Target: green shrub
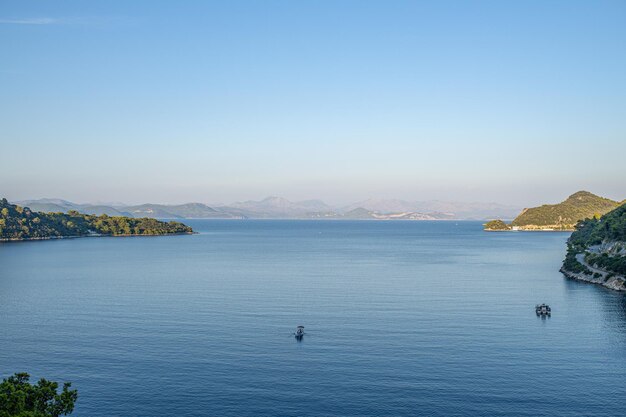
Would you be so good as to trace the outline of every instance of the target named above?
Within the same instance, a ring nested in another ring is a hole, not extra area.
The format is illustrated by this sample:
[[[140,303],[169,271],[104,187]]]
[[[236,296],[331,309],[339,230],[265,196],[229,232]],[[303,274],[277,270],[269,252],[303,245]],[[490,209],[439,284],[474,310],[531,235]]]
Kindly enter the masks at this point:
[[[71,383],[65,383],[60,394],[58,391],[58,383],[41,378],[36,384],[30,384],[29,381],[30,376],[26,373],[17,373],[5,379],[0,384],[0,417],[58,417],[62,415],[67,415],[73,412],[75,403],[78,397],[77,390],[70,390]]]

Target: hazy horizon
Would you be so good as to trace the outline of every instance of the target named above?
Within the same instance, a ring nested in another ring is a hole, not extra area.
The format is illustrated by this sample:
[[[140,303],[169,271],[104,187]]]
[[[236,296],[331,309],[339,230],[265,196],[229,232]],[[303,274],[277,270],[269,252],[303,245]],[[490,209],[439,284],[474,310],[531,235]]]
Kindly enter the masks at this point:
[[[626,47],[626,3],[618,1],[582,2],[371,2],[365,1],[327,2],[149,2],[7,1],[0,9],[0,45],[5,54],[0,66],[0,135],[5,152],[0,165],[0,195],[12,200],[60,198],[78,202],[117,201],[133,204],[146,202],[172,204],[196,201],[209,204],[262,199],[273,194],[292,200],[318,199],[337,205],[373,198],[429,201],[493,202],[523,207],[560,201],[580,189],[616,200],[626,199]]]
[[[527,202],[523,205],[505,203],[497,201],[463,200],[451,198],[445,199],[417,199],[395,198],[383,198],[371,197],[358,200],[342,201],[331,201],[320,198],[313,197],[309,198],[291,198],[284,196],[275,194],[257,198],[240,199],[224,201],[194,199],[175,201],[155,201],[151,200],[139,201],[89,200],[76,200],[55,196],[47,196],[31,198],[14,199],[8,198],[11,202],[45,200],[64,200],[73,203],[87,205],[126,206],[145,204],[178,205],[189,203],[200,203],[212,207],[225,206],[229,206],[233,204],[249,202],[258,202],[272,198],[282,198],[294,203],[310,201],[320,201],[334,208],[342,208],[364,202],[373,201],[390,201],[394,200],[412,203],[422,203],[434,202],[468,204],[495,204],[511,208],[527,208],[547,204],[555,204],[564,200],[575,192],[573,191],[561,198],[553,197],[549,200],[533,202]],[[606,195],[598,195],[619,202],[626,200],[626,197],[618,197],[614,198]],[[578,191],[590,191],[588,190],[575,190]]]
[[[529,198],[518,201],[514,200],[512,202],[495,199],[480,199],[476,195],[473,199],[471,194],[467,194],[468,198],[459,198],[455,195],[435,194],[442,196],[438,198],[411,198],[390,195],[386,197],[373,195],[352,199],[326,199],[314,195],[299,197],[274,193],[266,194],[253,194],[249,197],[234,198],[229,200],[221,200],[201,195],[194,197],[191,193],[189,198],[171,199],[139,199],[135,198],[123,200],[108,199],[95,197],[91,199],[82,197],[78,193],[76,198],[69,198],[62,195],[30,195],[24,193],[25,197],[15,198],[5,194],[0,195],[0,198],[6,198],[10,201],[23,201],[49,199],[58,199],[80,204],[132,205],[149,203],[154,204],[175,205],[189,203],[200,203],[210,206],[223,205],[251,201],[261,201],[271,197],[284,198],[292,202],[298,202],[314,200],[319,200],[332,206],[340,207],[368,200],[399,200],[409,202],[425,202],[434,201],[464,203],[478,203],[487,204],[491,203],[514,207],[530,207],[545,204],[552,204],[560,202],[576,192],[581,191],[587,191],[602,197],[620,202],[626,200],[626,191],[623,195],[601,193],[591,189],[580,188],[568,190],[556,190],[550,194],[546,194],[546,198],[541,198],[542,193],[531,193],[525,194]]]
[[[267,199],[276,198],[285,199],[294,203],[310,201],[320,201],[334,207],[341,207],[354,204],[361,202],[381,200],[395,200],[409,202],[433,202],[438,201],[443,202],[493,204],[497,204],[505,206],[509,205],[495,201],[465,201],[450,199],[443,200],[439,199],[424,200],[404,199],[399,198],[379,199],[374,197],[370,198],[345,202],[337,202],[329,201],[319,198],[292,199],[284,196],[274,195],[269,195],[261,198],[251,199],[239,199],[230,201],[190,200],[170,202],[152,201],[135,201],[131,202],[123,201],[92,200],[86,201],[68,199],[60,197],[46,197],[15,199],[7,199],[10,201],[27,201],[50,200],[61,200],[73,203],[80,204],[106,205],[113,206],[126,206],[142,204],[151,204],[174,205],[190,203],[200,203],[209,206],[227,206],[232,204],[250,202],[259,202]]]

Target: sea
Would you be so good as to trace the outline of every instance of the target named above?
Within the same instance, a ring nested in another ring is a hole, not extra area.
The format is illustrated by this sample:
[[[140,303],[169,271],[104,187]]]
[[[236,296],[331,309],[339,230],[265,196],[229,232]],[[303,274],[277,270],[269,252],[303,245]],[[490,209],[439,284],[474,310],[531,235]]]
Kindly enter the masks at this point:
[[[70,381],[79,394],[73,417],[226,416],[625,416],[626,412],[626,295],[597,286],[565,279],[559,271],[569,233],[554,232],[484,232],[480,221],[327,221],[255,220],[188,220],[198,234],[160,237],[101,237],[0,243],[0,377],[27,371],[34,382],[43,377],[59,382]],[[552,317],[536,317],[535,304],[549,303]],[[305,336],[299,341],[293,336],[297,325],[305,326]]]

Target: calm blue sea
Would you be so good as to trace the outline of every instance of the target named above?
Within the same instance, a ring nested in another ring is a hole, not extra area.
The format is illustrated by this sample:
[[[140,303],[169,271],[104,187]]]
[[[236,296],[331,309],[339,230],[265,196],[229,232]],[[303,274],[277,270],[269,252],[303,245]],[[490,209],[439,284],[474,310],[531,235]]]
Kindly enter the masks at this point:
[[[482,233],[480,222],[271,221],[202,221],[188,221],[200,234],[168,237],[94,238],[0,244],[0,374],[4,377],[17,371],[61,381],[70,380],[80,392],[75,417],[149,416],[260,416],[264,415],[425,416],[507,415],[526,416],[616,416],[625,414],[626,384],[626,296],[599,287],[565,280],[558,271],[564,252],[567,233]],[[534,314],[534,305],[543,301],[552,305],[553,317],[541,320]],[[291,335],[297,325],[305,325],[306,334],[300,343]]]

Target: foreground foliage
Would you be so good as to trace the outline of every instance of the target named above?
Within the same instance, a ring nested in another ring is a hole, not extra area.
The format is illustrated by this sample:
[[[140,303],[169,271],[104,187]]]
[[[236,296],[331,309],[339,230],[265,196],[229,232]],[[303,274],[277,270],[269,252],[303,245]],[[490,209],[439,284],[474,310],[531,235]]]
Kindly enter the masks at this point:
[[[178,222],[164,222],[149,218],[112,217],[105,215],[98,216],[82,214],[72,210],[67,213],[49,213],[33,212],[28,208],[10,204],[6,199],[0,199],[0,239],[9,240],[32,239],[71,236],[83,236],[97,234],[118,236],[119,235],[159,235],[185,233],[192,233],[192,228]]]
[[[599,244],[605,240],[620,241],[626,242],[626,204],[624,204],[598,219],[594,218],[581,221],[576,225],[576,232],[572,233],[568,243],[574,246],[586,247]]]
[[[0,417],[58,417],[62,415],[67,415],[72,413],[78,395],[76,390],[70,390],[71,383],[64,383],[62,391],[58,393],[58,383],[41,378],[36,384],[29,384],[30,376],[26,373],[18,373],[4,379],[0,386]]]

